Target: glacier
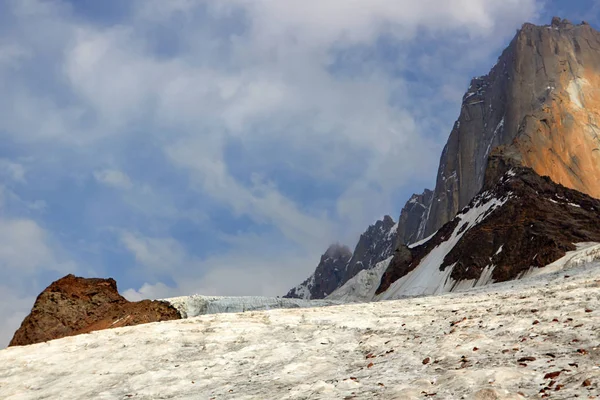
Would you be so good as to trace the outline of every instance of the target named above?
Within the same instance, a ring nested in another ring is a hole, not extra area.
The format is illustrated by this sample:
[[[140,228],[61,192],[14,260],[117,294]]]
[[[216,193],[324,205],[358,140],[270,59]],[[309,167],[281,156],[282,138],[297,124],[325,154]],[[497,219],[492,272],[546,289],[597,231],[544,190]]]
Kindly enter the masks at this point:
[[[270,297],[250,296],[238,296],[240,297],[191,295],[172,298],[160,299],[169,303],[178,310],[182,318],[190,318],[208,314],[235,313],[251,311],[279,309],[304,308],[329,306],[341,304],[339,301],[327,300],[306,300],[302,299]]]

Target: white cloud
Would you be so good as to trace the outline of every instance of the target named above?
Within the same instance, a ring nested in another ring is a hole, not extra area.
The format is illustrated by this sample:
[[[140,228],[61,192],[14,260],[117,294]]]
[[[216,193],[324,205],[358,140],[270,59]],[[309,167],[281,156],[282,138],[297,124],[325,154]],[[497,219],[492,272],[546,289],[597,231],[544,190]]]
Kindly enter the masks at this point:
[[[201,258],[184,251],[174,238],[151,238],[138,235],[128,243],[123,243],[132,254],[151,263],[161,259],[166,261],[161,264],[178,265],[171,270],[171,277],[176,286],[172,287],[161,282],[155,283],[145,283],[138,289],[129,288],[122,293],[128,300],[152,299],[194,294],[209,295],[252,295],[273,296],[284,295],[292,287],[307,277],[318,261],[319,255],[313,251],[286,248],[278,237],[269,234],[261,235],[240,233],[236,235],[223,235],[222,239],[230,245],[229,250]]]
[[[121,243],[134,255],[137,262],[155,272],[164,272],[180,270],[186,263],[186,254],[181,244],[171,238],[151,238],[130,232],[122,232],[120,236]]]
[[[74,265],[69,262],[63,262],[57,259],[51,240],[46,231],[38,225],[35,221],[28,219],[0,219],[0,269],[7,271],[12,271],[20,275],[31,274],[43,270],[50,270],[63,272],[67,273],[73,271]]]
[[[139,290],[133,289],[129,289],[125,290],[122,294],[127,300],[132,301],[138,301],[146,299],[151,299],[151,300],[168,298],[173,297],[179,296],[179,289],[172,288],[160,282],[154,284],[144,283]]]
[[[132,187],[132,183],[130,179],[126,174],[121,171],[113,169],[105,169],[103,170],[95,171],[94,176],[97,181],[108,186],[120,189],[129,189]]]
[[[26,169],[23,164],[19,163],[6,159],[0,158],[0,173],[2,173],[12,180],[16,182],[24,183],[26,179],[25,180],[26,173]]]

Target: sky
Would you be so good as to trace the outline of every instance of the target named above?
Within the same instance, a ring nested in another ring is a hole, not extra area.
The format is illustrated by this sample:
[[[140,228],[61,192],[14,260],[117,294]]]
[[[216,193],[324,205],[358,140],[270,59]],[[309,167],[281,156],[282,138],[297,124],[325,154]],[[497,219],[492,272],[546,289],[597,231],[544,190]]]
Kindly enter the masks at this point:
[[[459,111],[461,98],[472,77],[486,74],[523,22],[548,23],[554,14],[599,26],[599,1],[481,0],[321,0],[314,2],[295,0],[130,0],[0,0],[0,301],[0,346],[6,345],[38,295],[50,282],[70,273],[84,277],[115,277],[121,292],[129,299],[158,298],[197,293],[209,295],[282,295],[311,274],[330,242],[342,242],[352,247],[367,226],[387,214],[396,219],[409,195],[433,187],[440,154]]]

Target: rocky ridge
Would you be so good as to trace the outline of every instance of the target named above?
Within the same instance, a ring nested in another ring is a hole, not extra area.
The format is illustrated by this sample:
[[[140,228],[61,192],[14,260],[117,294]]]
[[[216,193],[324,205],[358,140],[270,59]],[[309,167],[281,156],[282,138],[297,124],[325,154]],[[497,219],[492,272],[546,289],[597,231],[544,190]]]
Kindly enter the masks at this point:
[[[534,269],[544,267],[563,257],[567,252],[576,250],[576,243],[600,242],[600,200],[553,182],[547,177],[541,177],[531,169],[522,167],[511,167],[499,156],[492,156],[487,180],[495,180],[504,171],[495,187],[487,184],[483,191],[451,221],[445,225],[427,241],[414,247],[400,246],[381,278],[376,294],[384,294],[383,298],[397,297],[405,295],[431,294],[467,288],[478,285],[518,279]],[[414,277],[423,274],[417,270],[426,268],[431,278],[427,285]]]
[[[330,246],[321,259],[314,273],[301,284],[290,290],[283,298],[322,299],[343,285],[360,271],[373,268],[376,264],[392,255],[397,243],[397,226],[392,218],[386,215],[383,219],[370,226],[361,236],[353,253],[348,247],[337,244]]]
[[[529,168],[539,176],[547,176],[552,181],[596,198],[600,197],[600,39],[600,33],[584,22],[578,25],[555,17],[549,25],[539,26],[527,23],[521,28],[488,74],[473,79],[464,97],[460,113],[441,156],[435,190],[412,196],[403,208],[398,225],[398,247],[390,266],[405,264],[410,255],[405,245],[419,242],[441,230],[451,234],[456,227],[444,225],[454,220],[459,211],[464,209],[482,189],[493,187],[497,182],[487,178],[489,165],[500,162],[519,168]],[[564,242],[550,257],[564,252]],[[460,263],[453,274],[459,274]],[[497,268],[495,273],[497,278],[501,268]]]
[[[397,232],[399,244],[410,244],[422,239],[425,232],[427,222],[433,199],[433,192],[426,188],[422,194],[413,194],[403,208],[400,215]]]

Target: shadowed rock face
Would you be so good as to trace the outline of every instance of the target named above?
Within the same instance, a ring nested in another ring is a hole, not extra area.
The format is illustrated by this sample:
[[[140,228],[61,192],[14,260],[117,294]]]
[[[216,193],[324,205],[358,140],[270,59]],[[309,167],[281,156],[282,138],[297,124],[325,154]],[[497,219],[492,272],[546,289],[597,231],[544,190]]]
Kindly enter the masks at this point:
[[[418,241],[423,235],[425,231],[427,220],[433,197],[433,191],[427,189],[421,194],[413,194],[402,210],[399,220],[397,233],[399,244],[410,244]]]
[[[444,258],[439,269],[453,268],[449,276],[456,283],[468,280],[478,280],[486,268],[494,267],[491,277],[495,283],[516,279],[529,269],[543,267],[557,260],[576,248],[574,244],[582,242],[600,242],[600,200],[553,182],[550,178],[539,176],[532,168],[512,167],[514,160],[503,158],[501,154],[495,152],[490,159],[484,192],[479,195],[461,211],[461,216],[483,197],[508,200],[487,214],[482,221],[468,229]],[[465,224],[459,215],[441,228],[430,240],[419,246],[410,249],[400,245],[382,278],[377,294],[384,292],[396,281],[416,269],[426,256]]]
[[[118,293],[115,279],[89,279],[67,275],[51,284],[38,296],[30,314],[26,317],[10,342],[9,346],[27,345],[103,329],[135,325],[152,322],[180,319],[179,312],[167,303],[163,302],[146,300],[138,302],[129,302]]]
[[[463,102],[459,118],[455,124],[441,157],[434,196],[426,228],[416,239],[427,237],[453,218],[483,187],[488,156],[495,147],[504,145],[504,156],[512,158],[521,165],[533,168],[537,173],[565,186],[600,199],[600,82],[600,34],[587,24],[574,25],[567,21],[554,18],[552,25],[542,26],[525,24],[501,56],[488,75],[473,79]]]

